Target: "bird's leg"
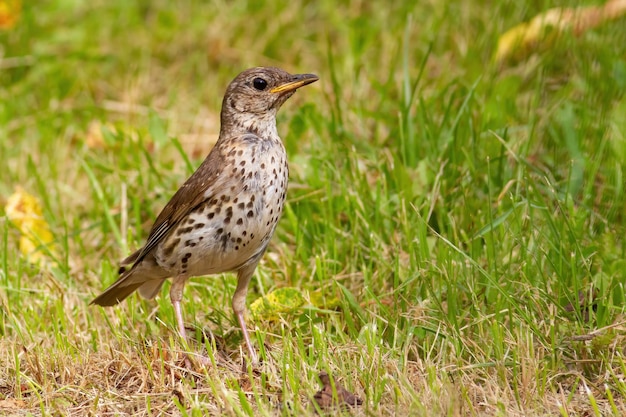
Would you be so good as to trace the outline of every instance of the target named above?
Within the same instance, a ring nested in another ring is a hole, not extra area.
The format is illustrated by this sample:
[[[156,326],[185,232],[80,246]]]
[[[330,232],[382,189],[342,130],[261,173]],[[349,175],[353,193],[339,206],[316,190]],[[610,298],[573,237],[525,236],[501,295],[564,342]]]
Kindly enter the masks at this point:
[[[237,287],[232,300],[232,305],[234,312],[239,324],[252,361],[256,364],[258,361],[257,353],[252,346],[249,335],[247,330],[244,316],[246,304],[246,297],[248,286],[258,262],[258,260],[238,270],[238,280]]]
[[[182,312],[181,303],[183,295],[183,292],[187,277],[179,275],[174,278],[170,291],[170,299],[174,309],[178,327],[179,334],[183,341],[185,346],[188,346],[187,342],[186,331],[183,319]],[[187,354],[184,354],[185,367],[188,369],[192,369],[192,364]]]
[[[174,278],[170,291],[170,299],[174,309],[176,317],[178,328],[179,333],[182,338],[186,340],[186,331],[182,315],[181,303],[183,295],[183,292],[186,281],[186,277],[180,275]]]

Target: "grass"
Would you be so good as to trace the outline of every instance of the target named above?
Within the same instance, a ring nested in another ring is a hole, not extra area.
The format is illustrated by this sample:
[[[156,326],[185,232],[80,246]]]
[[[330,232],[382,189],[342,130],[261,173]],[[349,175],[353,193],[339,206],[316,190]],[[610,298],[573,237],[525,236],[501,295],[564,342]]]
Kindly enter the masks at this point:
[[[0,413],[20,415],[314,415],[311,399],[320,386],[316,375],[324,369],[365,403],[344,413],[359,415],[533,416],[626,415],[625,304],[626,261],[624,173],[626,166],[626,31],[622,21],[606,24],[580,36],[566,35],[544,52],[499,68],[490,62],[499,33],[555,5],[545,2],[476,4],[448,2],[306,2],[274,0],[262,5],[251,2],[118,2],[61,0],[34,6],[25,2],[18,25],[0,33],[0,200],[3,204],[18,185],[38,197],[58,245],[59,257],[45,266],[31,265],[18,249],[19,232],[4,216],[0,220]],[[277,288],[294,287],[316,304],[273,320],[249,320],[264,364],[256,368],[244,365],[241,337],[229,305],[236,283],[232,275],[193,279],[185,291],[184,318],[196,329],[196,341],[186,348],[176,336],[174,316],[165,289],[155,302],[134,296],[114,309],[91,308],[87,302],[116,278],[117,262],[142,243],[155,216],[216,141],[222,92],[237,72],[254,65],[276,65],[293,72],[315,72],[321,81],[297,94],[281,109],[278,127],[290,157],[291,177],[286,213],[252,283],[247,304]],[[189,372],[180,368],[179,353],[186,349],[212,356],[215,366]]]

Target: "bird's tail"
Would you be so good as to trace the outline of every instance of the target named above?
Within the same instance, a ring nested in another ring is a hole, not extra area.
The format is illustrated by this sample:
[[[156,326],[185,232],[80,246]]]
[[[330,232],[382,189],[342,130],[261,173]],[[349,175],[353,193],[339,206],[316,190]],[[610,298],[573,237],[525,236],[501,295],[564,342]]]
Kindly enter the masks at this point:
[[[141,282],[137,282],[131,279],[136,269],[132,268],[128,270],[122,270],[119,279],[109,287],[101,294],[89,303],[104,306],[112,306],[119,303],[126,298],[141,286],[144,284]]]
[[[153,257],[149,255],[137,260],[142,250],[138,250],[122,261],[119,271],[119,278],[101,294],[89,303],[104,306],[111,306],[117,304],[126,298],[136,290],[138,289],[141,296],[149,299],[154,298],[159,291],[164,281],[169,275],[161,268],[157,264]]]

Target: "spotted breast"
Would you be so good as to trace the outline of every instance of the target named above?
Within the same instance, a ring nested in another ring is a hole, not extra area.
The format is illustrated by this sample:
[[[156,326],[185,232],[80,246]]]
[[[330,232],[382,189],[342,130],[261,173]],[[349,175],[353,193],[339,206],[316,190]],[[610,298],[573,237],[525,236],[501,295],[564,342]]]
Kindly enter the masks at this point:
[[[220,151],[224,159],[224,173],[230,176],[229,185],[218,194],[210,187],[205,194],[204,204],[193,211],[182,221],[185,227],[179,227],[157,246],[155,256],[158,265],[172,275],[199,276],[236,270],[252,259],[258,259],[264,252],[275,229],[283,209],[288,181],[288,169],[285,150],[280,140],[263,139],[251,134],[237,139],[236,144],[226,140],[221,145]]]

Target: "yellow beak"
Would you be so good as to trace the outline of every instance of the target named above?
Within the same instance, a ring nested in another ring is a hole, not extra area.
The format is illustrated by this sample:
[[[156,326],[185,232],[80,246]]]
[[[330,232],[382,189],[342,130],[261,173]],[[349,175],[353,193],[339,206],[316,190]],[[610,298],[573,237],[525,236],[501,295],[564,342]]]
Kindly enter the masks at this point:
[[[292,77],[292,80],[275,87],[269,91],[272,93],[281,93],[295,90],[305,85],[307,85],[319,80],[319,77],[313,74],[297,74]]]

